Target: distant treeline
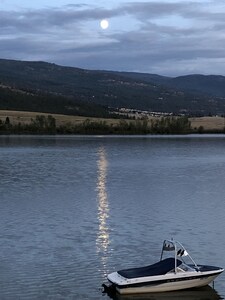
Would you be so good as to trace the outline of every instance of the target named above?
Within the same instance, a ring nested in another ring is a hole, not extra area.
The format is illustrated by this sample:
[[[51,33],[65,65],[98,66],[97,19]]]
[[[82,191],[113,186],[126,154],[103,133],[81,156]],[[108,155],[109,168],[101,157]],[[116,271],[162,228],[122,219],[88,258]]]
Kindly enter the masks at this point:
[[[31,119],[29,124],[20,123],[14,124],[11,123],[9,117],[6,117],[5,121],[0,120],[0,134],[187,134],[195,132],[204,133],[204,127],[194,131],[191,127],[191,124],[187,117],[165,117],[149,121],[147,120],[132,120],[128,121],[123,119],[119,120],[118,123],[110,124],[105,121],[94,121],[87,119],[83,122],[77,124],[67,123],[63,125],[56,126],[56,119],[51,115],[45,116],[41,115],[37,115],[35,119]]]

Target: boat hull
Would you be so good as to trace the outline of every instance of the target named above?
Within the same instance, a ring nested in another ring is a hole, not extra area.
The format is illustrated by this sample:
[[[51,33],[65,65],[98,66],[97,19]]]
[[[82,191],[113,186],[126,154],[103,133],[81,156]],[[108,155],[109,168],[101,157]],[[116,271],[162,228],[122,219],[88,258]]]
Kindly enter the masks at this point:
[[[173,291],[193,288],[205,286],[211,283],[220,273],[215,273],[217,274],[206,275],[192,276],[194,277],[176,278],[172,279],[164,280],[160,282],[144,282],[137,284],[138,283],[125,286],[121,286],[115,285],[117,292],[121,294],[129,294],[148,293],[152,293]]]

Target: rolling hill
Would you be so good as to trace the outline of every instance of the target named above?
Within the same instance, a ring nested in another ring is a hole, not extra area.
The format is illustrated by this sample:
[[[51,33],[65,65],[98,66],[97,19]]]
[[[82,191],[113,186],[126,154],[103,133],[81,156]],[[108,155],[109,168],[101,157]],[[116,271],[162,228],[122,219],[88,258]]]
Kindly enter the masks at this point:
[[[76,115],[109,116],[113,111],[121,107],[161,112],[173,112],[174,114],[185,113],[189,115],[209,115],[224,114],[225,110],[225,76],[219,76],[190,75],[173,78],[152,74],[90,70],[69,67],[65,67],[45,62],[33,62],[9,60],[0,59],[0,109],[6,109],[38,111]]]

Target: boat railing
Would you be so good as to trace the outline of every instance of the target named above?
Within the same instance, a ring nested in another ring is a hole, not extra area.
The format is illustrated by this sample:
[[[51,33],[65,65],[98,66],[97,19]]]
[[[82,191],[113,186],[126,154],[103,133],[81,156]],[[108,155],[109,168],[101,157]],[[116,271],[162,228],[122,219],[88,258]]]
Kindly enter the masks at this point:
[[[162,249],[161,254],[160,260],[162,260],[164,253],[165,252],[169,251],[173,251],[174,252],[175,264],[174,271],[176,274],[177,270],[177,259],[181,259],[184,263],[184,257],[189,257],[189,258],[196,268],[197,269],[198,269],[198,265],[196,263],[184,247],[179,241],[176,241],[172,239],[173,240],[164,240]]]

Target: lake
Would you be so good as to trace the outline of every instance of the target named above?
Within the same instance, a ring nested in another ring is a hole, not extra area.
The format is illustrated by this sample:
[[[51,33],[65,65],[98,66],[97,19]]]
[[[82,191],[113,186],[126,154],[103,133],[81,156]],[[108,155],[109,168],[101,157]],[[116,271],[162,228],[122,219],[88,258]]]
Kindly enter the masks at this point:
[[[0,299],[101,299],[106,300],[110,299],[108,295],[102,295],[101,284],[106,281],[106,275],[114,270],[151,264],[159,260],[163,240],[173,238],[178,240],[185,246],[197,263],[225,267],[225,200],[225,135],[190,135],[188,136],[0,136],[0,165],[1,169],[0,196]],[[120,297],[116,295],[115,299],[188,299],[225,299],[225,272],[215,280],[214,289],[210,288],[163,294]]]

